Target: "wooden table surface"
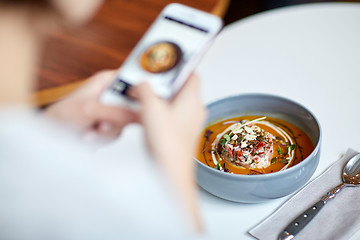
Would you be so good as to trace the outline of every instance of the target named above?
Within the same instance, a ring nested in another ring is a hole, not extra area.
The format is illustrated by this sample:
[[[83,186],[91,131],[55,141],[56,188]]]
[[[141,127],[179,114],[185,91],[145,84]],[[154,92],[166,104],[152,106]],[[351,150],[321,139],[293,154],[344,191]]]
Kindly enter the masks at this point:
[[[114,69],[119,67],[135,45],[165,5],[174,2],[169,0],[107,0],[90,23],[83,27],[54,33],[47,42],[44,53],[43,60],[38,71],[38,84],[36,88],[35,99],[37,105],[46,105],[56,100],[70,92],[83,83],[84,79],[101,70],[106,69]],[[224,15],[230,0],[180,0],[179,2],[220,16]]]

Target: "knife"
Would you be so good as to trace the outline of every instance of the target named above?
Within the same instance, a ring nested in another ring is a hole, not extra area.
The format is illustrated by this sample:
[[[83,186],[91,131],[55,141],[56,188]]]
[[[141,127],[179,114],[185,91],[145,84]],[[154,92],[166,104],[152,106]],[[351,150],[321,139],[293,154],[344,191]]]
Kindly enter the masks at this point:
[[[321,199],[321,200],[311,207],[304,212],[294,220],[285,228],[283,232],[281,232],[279,236],[279,240],[290,240],[294,238],[296,234],[308,224],[315,216],[326,203],[326,200]]]

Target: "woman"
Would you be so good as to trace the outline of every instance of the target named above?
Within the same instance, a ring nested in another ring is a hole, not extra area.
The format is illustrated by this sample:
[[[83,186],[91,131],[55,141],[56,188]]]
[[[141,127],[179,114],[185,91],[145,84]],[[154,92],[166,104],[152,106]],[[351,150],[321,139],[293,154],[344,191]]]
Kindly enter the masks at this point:
[[[185,239],[201,229],[196,200],[196,190],[193,165],[191,157],[205,116],[205,111],[200,101],[198,91],[198,80],[192,76],[174,100],[169,103],[157,98],[148,84],[144,83],[136,87],[132,93],[140,102],[141,110],[136,113],[124,108],[105,106],[97,102],[101,91],[109,85],[114,76],[114,71],[106,71],[91,77],[86,86],[59,102],[49,107],[45,112],[37,113],[32,109],[28,97],[36,81],[35,73],[41,54],[42,44],[48,34],[59,27],[80,25],[90,19],[102,2],[98,0],[0,0],[0,185],[0,239],[135,239],[139,238],[152,239]],[[123,151],[133,151],[134,158],[130,161],[121,158],[122,152],[108,154],[106,158],[99,160],[99,155],[89,151],[77,137],[81,136],[87,140],[100,137],[104,139],[113,139],[119,136],[124,127],[132,123],[141,123],[143,130],[136,128],[140,135],[144,131],[147,145],[156,162],[149,160],[147,156],[141,156],[136,149],[141,146],[141,141],[130,136],[122,136],[120,143]]]

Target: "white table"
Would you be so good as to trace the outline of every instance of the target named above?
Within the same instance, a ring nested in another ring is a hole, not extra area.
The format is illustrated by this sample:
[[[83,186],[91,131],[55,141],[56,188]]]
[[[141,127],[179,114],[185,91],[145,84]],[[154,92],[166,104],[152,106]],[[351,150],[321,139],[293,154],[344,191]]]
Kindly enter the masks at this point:
[[[322,151],[319,165],[314,175],[317,176],[333,163],[350,147],[360,152],[360,4],[329,3],[311,4],[288,7],[261,13],[229,25],[223,30],[197,70],[203,82],[203,97],[206,103],[229,95],[244,93],[270,93],[289,98],[298,102],[306,107],[318,117],[323,131]],[[207,230],[218,239],[254,239],[246,232],[281,205],[288,197],[258,204],[247,204],[235,203],[220,199],[200,189],[201,207]],[[319,189],[325,194],[329,189]],[[352,239],[360,239],[358,234]]]

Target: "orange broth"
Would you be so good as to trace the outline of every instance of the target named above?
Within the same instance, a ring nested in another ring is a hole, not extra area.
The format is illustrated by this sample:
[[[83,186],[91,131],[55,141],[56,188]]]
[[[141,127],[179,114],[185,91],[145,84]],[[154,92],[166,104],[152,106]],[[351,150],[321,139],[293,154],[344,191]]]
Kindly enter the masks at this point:
[[[216,168],[212,157],[211,146],[217,135],[221,133],[235,121],[239,122],[243,120],[253,120],[262,116],[242,116],[223,120],[210,125],[203,131],[201,142],[198,149],[196,157],[200,162],[213,168]],[[270,122],[288,133],[294,143],[295,156],[289,166],[291,167],[297,164],[309,156],[314,149],[314,145],[308,136],[299,128],[285,121],[267,116],[266,121]],[[281,146],[273,144],[273,152],[271,164],[265,168],[246,168],[239,166],[235,166],[223,160],[218,161],[224,169],[227,169],[229,173],[242,174],[247,175],[262,174],[276,172],[282,169],[287,163],[282,160],[282,156],[278,153],[287,151],[288,146]],[[277,138],[281,138],[281,136],[273,129],[269,127],[255,123],[257,125]],[[282,149],[279,152],[278,148]]]

